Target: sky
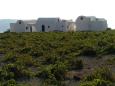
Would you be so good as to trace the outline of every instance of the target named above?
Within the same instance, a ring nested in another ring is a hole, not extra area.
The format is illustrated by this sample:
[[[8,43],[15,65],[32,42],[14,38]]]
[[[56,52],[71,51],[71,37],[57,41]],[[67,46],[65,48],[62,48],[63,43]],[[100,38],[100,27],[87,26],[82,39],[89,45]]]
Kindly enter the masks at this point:
[[[0,19],[38,19],[40,17],[60,17],[62,19],[73,19],[75,21],[77,17],[81,15],[88,16],[95,16],[100,18],[104,18],[107,19],[108,23],[108,26],[112,28],[115,28],[115,0],[0,0]]]

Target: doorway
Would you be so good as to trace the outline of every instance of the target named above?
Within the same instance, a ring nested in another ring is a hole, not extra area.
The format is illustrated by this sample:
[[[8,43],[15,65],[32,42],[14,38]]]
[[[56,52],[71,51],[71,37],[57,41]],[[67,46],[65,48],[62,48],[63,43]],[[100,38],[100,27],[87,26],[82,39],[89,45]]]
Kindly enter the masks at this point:
[[[32,26],[30,26],[30,32],[32,32]]]
[[[42,32],[45,32],[45,25],[42,25]]]

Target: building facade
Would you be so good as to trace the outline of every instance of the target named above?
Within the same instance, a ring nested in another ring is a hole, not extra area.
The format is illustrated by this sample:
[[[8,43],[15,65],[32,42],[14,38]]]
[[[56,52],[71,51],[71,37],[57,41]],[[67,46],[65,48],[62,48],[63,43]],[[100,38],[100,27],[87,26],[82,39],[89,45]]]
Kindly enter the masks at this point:
[[[107,20],[101,18],[97,18],[93,16],[85,17],[87,16],[79,16],[76,20],[77,31],[103,31],[107,30],[107,26],[108,28],[107,24]]]
[[[59,18],[39,18],[36,23],[36,26],[37,32],[50,32],[54,31],[52,32],[58,31],[62,31],[62,29],[60,27],[61,23],[61,19]]]
[[[61,32],[76,31],[103,31],[107,30],[108,26],[107,25],[107,20],[101,18],[97,18],[93,16],[79,16],[74,23],[72,20],[62,20],[59,18],[38,18],[38,20],[19,20],[15,23],[11,23],[10,26],[11,29],[9,30],[12,32]]]
[[[36,32],[36,30],[35,26],[36,20],[25,20],[27,21],[21,20],[19,20],[15,23],[11,23],[10,26],[10,32]]]

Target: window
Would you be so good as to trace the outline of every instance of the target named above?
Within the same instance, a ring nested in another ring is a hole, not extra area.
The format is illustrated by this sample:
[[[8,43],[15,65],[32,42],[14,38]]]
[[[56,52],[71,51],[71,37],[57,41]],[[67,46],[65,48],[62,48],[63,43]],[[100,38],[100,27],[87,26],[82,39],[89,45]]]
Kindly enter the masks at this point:
[[[58,18],[58,23],[60,21]]]
[[[28,30],[28,27],[26,25],[26,30]]]
[[[83,17],[81,15],[80,19],[83,20]]]
[[[21,20],[19,20],[19,24],[21,24]]]
[[[50,28],[50,26],[47,27]]]

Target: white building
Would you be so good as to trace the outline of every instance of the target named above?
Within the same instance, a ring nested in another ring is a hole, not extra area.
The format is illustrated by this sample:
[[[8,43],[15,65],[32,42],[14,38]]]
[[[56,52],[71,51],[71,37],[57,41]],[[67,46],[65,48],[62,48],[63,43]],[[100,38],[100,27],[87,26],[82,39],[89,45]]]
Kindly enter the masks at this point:
[[[58,32],[62,32],[75,31],[103,31],[107,30],[107,22],[106,20],[101,18],[97,18],[93,16],[88,17],[84,16],[79,16],[76,20],[76,22],[74,22],[71,20],[62,20],[59,18],[40,18],[36,21],[37,20],[19,20],[15,23],[11,23],[10,26],[11,27],[10,31],[13,32],[56,32],[54,31]]]
[[[74,22],[71,20],[62,20],[61,27],[63,32],[69,32],[67,31],[71,32],[72,31],[76,31],[76,27],[75,22]]]
[[[107,26],[108,28],[107,24],[107,20],[101,18],[97,18],[93,16],[85,17],[87,16],[79,16],[76,20],[77,31],[103,31],[107,30]]]
[[[24,20],[19,20],[15,23],[11,23],[10,26],[11,27],[10,31],[13,32],[63,32],[72,31],[76,31],[76,27],[75,23],[71,20],[62,20],[59,18],[40,18],[36,21],[37,20],[28,20],[24,21],[26,20],[22,21]]]
[[[11,30],[10,28],[10,32],[36,32],[36,27],[35,26],[36,20],[30,20],[22,21],[24,20],[19,20],[15,23],[11,23],[10,26]]]
[[[59,31],[63,32],[72,31],[76,31],[76,27],[74,26],[76,26],[74,22],[66,20],[62,20],[59,18],[39,18],[36,24],[37,31],[40,32],[55,32],[56,31],[61,32]]]
[[[40,18],[37,20],[36,27],[38,32],[45,32],[58,31],[62,31],[62,29],[60,27],[61,23],[61,19],[59,18]]]

